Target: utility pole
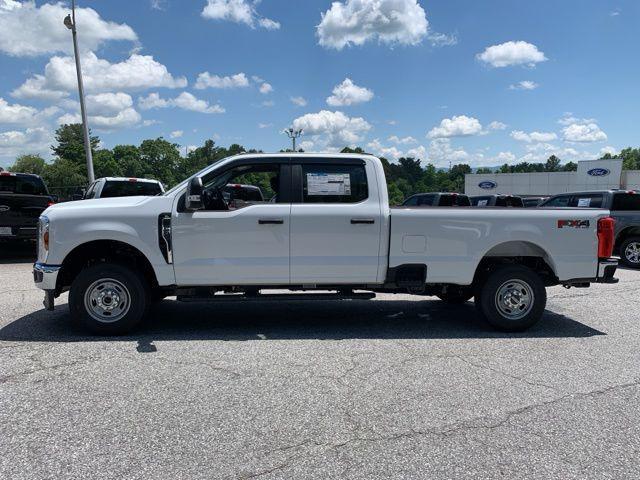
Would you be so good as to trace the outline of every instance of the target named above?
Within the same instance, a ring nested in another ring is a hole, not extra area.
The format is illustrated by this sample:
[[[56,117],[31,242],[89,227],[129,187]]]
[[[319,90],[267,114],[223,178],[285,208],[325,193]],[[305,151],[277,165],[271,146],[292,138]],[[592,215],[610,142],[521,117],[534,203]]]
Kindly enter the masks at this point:
[[[87,172],[89,183],[94,182],[95,178],[93,164],[89,130],[85,105],[84,91],[79,53],[78,48],[75,12],[75,0],[72,0],[72,14],[65,17],[64,22],[65,26],[72,31],[73,44],[76,67],[82,123],[87,167]]]
[[[296,150],[296,139],[302,135],[304,130],[300,129],[296,130],[291,127],[289,128],[284,130],[284,132],[292,141],[292,149],[294,153]]]

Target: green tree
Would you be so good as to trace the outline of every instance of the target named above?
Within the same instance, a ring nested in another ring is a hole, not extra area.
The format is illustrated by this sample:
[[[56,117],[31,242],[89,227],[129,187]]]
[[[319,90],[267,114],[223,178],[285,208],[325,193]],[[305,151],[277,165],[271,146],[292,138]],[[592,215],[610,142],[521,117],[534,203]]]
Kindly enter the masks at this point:
[[[37,155],[20,155],[16,160],[13,166],[8,169],[13,172],[30,173],[42,176],[47,166],[45,160],[41,156]]]
[[[52,151],[57,157],[66,159],[74,162],[78,164],[86,164],[86,157],[84,147],[83,129],[81,124],[63,124],[55,131],[55,137],[57,144],[51,147]],[[99,138],[96,136],[90,136],[90,141],[93,154],[99,143]]]
[[[405,197],[403,193],[398,186],[393,182],[388,183],[388,189],[389,201],[390,205],[399,205],[403,203]]]
[[[493,170],[491,168],[481,167],[477,169],[475,173],[478,174],[489,174],[493,173]]]
[[[571,161],[562,166],[562,171],[568,172],[577,171],[577,164]]]
[[[560,168],[560,164],[561,162],[559,158],[554,155],[551,155],[547,160],[545,164],[544,169],[546,172],[556,172],[561,170]]]
[[[43,173],[43,177],[47,185],[51,188],[57,189],[82,186],[87,185],[86,167],[79,165],[73,161],[64,158],[60,158],[55,160],[53,164],[47,166]]]
[[[123,176],[123,172],[121,166],[114,157],[113,152],[107,149],[102,149],[95,152],[93,156],[95,178],[110,177],[114,177]]]
[[[629,148],[631,147],[623,149],[620,153],[618,157],[623,159],[623,169],[630,170],[635,170],[640,169],[640,148]]]
[[[180,180],[178,173],[178,169],[181,158],[178,149],[179,145],[167,141],[160,137],[153,140],[144,140],[139,147],[140,154],[140,158],[147,172],[144,175],[159,180],[168,186],[172,186]]]

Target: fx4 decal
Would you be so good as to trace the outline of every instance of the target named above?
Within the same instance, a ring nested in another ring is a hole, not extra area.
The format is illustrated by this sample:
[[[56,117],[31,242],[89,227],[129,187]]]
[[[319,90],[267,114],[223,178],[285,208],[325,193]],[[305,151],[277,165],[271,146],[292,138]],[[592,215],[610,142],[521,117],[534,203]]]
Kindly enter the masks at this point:
[[[590,225],[590,220],[558,220],[557,225],[559,229],[565,228],[588,229]]]

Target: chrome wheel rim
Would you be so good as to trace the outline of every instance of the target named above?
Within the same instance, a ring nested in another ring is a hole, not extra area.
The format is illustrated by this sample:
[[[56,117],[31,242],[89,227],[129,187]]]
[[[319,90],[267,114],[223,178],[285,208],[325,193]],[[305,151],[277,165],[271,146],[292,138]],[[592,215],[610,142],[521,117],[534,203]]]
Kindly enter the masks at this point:
[[[640,242],[630,242],[625,249],[625,257],[629,262],[633,263],[640,264]]]
[[[530,312],[533,307],[535,297],[532,289],[530,285],[524,281],[513,279],[505,282],[497,289],[495,300],[496,307],[502,316],[510,320],[517,320],[524,317]]]
[[[112,323],[117,321],[124,317],[130,309],[131,304],[129,291],[122,283],[114,279],[108,278],[98,280],[92,283],[86,291],[84,297],[85,308],[91,317],[101,323]]]

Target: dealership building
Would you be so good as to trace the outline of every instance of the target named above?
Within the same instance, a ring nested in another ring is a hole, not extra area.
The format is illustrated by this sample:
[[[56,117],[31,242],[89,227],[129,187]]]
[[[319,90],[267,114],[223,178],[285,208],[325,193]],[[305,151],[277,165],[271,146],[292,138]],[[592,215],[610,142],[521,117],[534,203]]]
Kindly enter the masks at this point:
[[[524,196],[548,196],[566,192],[611,189],[640,190],[640,170],[622,170],[622,159],[610,159],[608,160],[578,161],[577,171],[573,172],[510,173],[474,174],[466,174],[465,179],[465,194],[470,195],[509,194]]]

